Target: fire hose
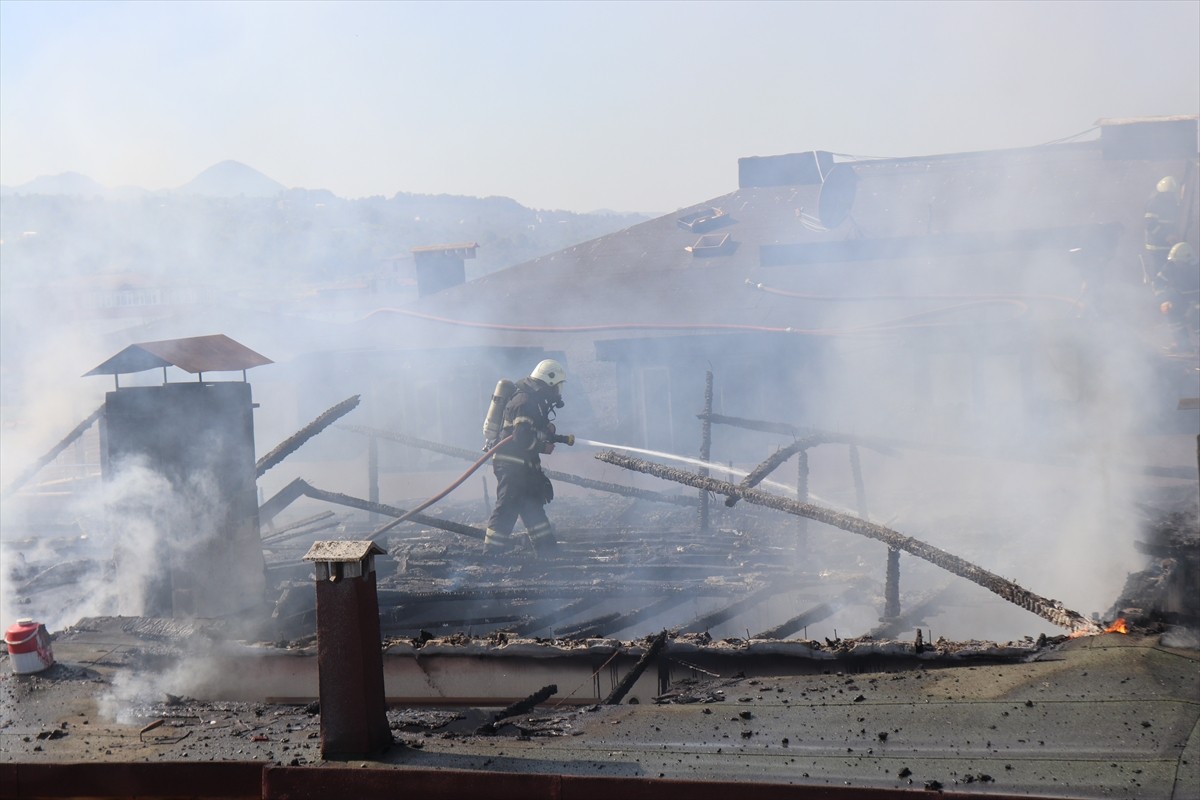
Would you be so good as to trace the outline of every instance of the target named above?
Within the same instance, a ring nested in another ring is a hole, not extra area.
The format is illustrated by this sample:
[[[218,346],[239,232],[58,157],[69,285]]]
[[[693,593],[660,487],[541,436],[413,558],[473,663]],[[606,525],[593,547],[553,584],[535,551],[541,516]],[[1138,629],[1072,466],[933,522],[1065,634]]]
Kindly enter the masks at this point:
[[[476,471],[503,446],[513,440],[514,436],[510,435],[502,439],[489,449],[478,459],[460,476],[440,492],[396,519],[389,522],[372,533],[370,538],[375,538],[409,519],[442,499],[459,486]],[[548,437],[550,442],[573,445],[575,441],[574,435],[563,435],[553,434]]]
[[[444,489],[418,506],[408,511],[403,515],[381,527],[372,533],[371,538],[373,539],[407,520],[445,497],[479,469],[498,449],[512,440],[514,436],[510,435],[502,439],[489,449],[478,459],[459,477]]]

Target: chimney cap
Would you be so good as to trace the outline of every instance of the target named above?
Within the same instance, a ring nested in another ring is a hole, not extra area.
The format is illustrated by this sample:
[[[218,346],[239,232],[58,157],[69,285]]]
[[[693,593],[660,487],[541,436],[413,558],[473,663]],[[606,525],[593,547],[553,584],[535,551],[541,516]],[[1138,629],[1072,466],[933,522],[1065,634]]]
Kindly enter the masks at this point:
[[[370,540],[360,541],[333,540],[331,541],[315,541],[303,558],[303,561],[337,563],[351,563],[361,561],[370,556],[386,554],[386,551]]]

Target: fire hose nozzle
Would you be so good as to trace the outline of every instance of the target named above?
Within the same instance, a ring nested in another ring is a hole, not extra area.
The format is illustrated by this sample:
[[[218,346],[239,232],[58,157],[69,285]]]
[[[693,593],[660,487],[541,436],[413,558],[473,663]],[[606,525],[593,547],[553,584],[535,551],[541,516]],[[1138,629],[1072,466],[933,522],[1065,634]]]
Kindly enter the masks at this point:
[[[551,437],[551,441],[557,444],[565,444],[572,447],[575,443],[575,436],[571,434],[563,435],[556,434]]]

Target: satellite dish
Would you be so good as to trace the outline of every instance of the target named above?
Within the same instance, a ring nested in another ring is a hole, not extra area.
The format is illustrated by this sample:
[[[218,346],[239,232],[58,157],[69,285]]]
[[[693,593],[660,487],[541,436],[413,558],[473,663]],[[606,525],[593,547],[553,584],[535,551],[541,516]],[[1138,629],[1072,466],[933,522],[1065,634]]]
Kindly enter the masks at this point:
[[[837,164],[827,173],[818,196],[818,217],[822,225],[829,229],[837,228],[848,216],[855,200],[857,188],[857,175],[849,164]]]

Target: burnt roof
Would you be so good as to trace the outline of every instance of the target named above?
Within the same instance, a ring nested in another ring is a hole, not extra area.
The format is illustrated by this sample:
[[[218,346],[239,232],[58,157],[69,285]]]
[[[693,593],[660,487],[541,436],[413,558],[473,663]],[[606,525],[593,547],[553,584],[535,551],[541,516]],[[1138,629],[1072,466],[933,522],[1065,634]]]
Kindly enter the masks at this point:
[[[206,372],[239,371],[274,362],[222,334],[138,343],[132,344],[88,372],[84,376],[134,373],[161,367],[174,366],[194,374]]]

